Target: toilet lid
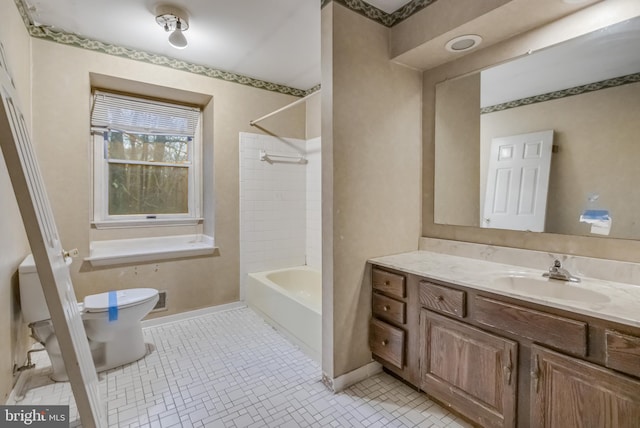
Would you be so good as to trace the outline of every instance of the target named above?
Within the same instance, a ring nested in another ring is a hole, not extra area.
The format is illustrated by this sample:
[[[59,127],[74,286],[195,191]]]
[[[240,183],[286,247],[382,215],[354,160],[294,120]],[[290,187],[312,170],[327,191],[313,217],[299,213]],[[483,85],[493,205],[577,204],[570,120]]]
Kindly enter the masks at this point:
[[[135,289],[120,290],[115,292],[116,294],[116,304],[119,309],[125,308],[151,299],[158,294],[158,290],[150,288],[133,288]],[[109,292],[86,296],[84,300],[84,308],[85,312],[101,312],[108,311],[110,306],[110,292]]]

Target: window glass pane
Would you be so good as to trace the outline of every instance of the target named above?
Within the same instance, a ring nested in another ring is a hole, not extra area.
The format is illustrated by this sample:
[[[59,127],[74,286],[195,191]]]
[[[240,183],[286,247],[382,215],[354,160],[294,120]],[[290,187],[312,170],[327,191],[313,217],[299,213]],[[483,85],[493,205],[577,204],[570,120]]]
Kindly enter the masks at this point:
[[[189,162],[189,142],[191,137],[183,136],[138,134],[134,133],[113,131],[108,132],[107,150],[109,159],[183,164]]]
[[[176,214],[189,212],[188,201],[188,167],[174,167],[124,164],[109,164],[109,215],[162,214]]]

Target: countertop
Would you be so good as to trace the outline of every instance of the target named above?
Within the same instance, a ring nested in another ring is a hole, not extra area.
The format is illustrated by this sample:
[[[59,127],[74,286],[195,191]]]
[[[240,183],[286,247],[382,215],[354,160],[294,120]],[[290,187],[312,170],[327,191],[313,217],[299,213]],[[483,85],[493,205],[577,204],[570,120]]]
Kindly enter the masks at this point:
[[[549,284],[540,283],[540,287],[572,287],[576,289],[571,291],[577,296],[599,293],[610,301],[593,302],[560,298],[529,291],[512,289],[499,282],[508,276],[525,277],[546,280],[540,276],[549,267],[542,267],[538,270],[529,268],[427,251],[414,251],[406,253],[373,258],[368,261],[373,264],[429,278],[518,299],[627,325],[640,327],[640,286],[629,284],[582,277],[580,284],[554,280],[548,280]]]

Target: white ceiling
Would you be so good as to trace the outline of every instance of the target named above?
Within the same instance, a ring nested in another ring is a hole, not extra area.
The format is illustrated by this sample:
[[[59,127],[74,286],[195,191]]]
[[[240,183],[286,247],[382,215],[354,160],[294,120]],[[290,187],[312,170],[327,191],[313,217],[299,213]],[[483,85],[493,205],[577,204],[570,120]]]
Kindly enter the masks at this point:
[[[600,81],[621,76],[640,72],[640,17],[602,29],[483,71],[481,75],[481,107],[491,106],[511,101]]]
[[[168,35],[155,21],[155,7],[162,0],[27,0],[35,24],[45,25],[100,41],[144,51],[168,56],[189,62],[306,90],[320,83],[320,0],[169,0],[169,4],[180,6],[188,11],[190,28],[184,33],[189,43],[187,49],[179,50],[172,47],[167,42]],[[381,2],[397,3],[403,0],[375,0]]]

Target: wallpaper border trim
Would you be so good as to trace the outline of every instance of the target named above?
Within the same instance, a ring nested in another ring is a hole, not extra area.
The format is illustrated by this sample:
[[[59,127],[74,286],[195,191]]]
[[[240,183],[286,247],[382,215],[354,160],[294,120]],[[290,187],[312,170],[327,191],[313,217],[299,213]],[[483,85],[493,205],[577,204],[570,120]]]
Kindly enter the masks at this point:
[[[573,96],[628,84],[640,82],[640,73],[626,75],[570,88],[515,100],[491,106],[484,107],[480,109],[480,114],[486,114],[537,103]]]
[[[321,7],[325,6],[332,1],[336,2],[362,15],[387,27],[392,27],[403,21],[421,10],[434,3],[437,0],[413,0],[391,13],[387,13],[369,4],[362,0],[321,0]]]

